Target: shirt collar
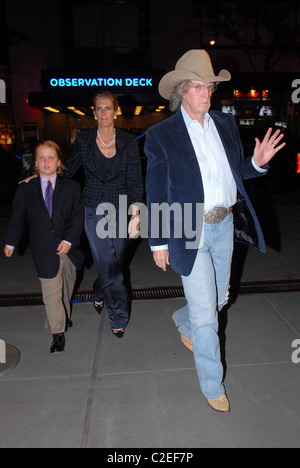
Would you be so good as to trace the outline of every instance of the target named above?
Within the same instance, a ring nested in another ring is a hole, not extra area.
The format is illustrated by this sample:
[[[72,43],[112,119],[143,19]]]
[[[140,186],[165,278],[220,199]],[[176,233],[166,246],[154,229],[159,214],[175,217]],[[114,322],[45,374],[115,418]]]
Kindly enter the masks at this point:
[[[57,174],[56,174],[50,179],[48,179],[40,175],[41,183],[43,186],[47,186],[49,180],[50,180],[53,188],[54,190],[55,188],[57,178]]]
[[[188,127],[194,122],[199,122],[191,118],[184,108],[182,104],[181,106],[181,110],[186,126]],[[209,113],[205,113],[204,118],[204,127],[205,129],[208,125],[211,117],[210,117]]]

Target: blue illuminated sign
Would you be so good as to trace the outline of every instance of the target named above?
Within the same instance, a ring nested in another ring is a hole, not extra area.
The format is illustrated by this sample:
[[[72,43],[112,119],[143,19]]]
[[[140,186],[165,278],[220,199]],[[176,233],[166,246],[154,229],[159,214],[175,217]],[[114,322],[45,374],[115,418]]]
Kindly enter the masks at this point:
[[[100,78],[102,77],[94,78],[56,78],[54,77],[50,79],[50,84],[51,88],[91,88],[96,87],[129,88],[153,88],[153,78],[141,77],[107,78]]]

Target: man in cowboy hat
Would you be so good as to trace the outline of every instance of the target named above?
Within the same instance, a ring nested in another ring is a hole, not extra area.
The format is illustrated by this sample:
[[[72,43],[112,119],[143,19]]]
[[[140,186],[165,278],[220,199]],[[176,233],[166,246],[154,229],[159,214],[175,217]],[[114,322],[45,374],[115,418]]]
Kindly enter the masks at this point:
[[[237,125],[232,115],[210,110],[212,94],[217,84],[231,79],[230,72],[223,70],[215,76],[209,55],[203,50],[190,50],[179,60],[174,70],[164,76],[159,85],[160,95],[170,101],[171,110],[178,112],[165,121],[149,129],[146,140],[145,151],[148,157],[147,184],[148,212],[159,206],[180,207],[188,212],[179,219],[178,210],[162,211],[158,227],[153,228],[154,221],[153,210],[149,220],[150,234],[150,243],[156,265],[165,271],[169,264],[181,276],[188,305],[174,313],[173,319],[180,333],[183,343],[193,352],[201,388],[211,407],[216,411],[227,412],[231,409],[223,385],[223,368],[220,357],[220,344],[218,336],[218,313],[228,301],[231,266],[235,231],[237,240],[254,245],[265,253],[266,247],[261,227],[244,187],[243,180],[267,174],[268,163],[285,144],[281,142],[283,136],[278,130],[273,134],[270,128],[262,142],[257,138],[253,156],[245,159]],[[180,223],[182,236],[177,236]],[[169,232],[164,228],[169,222]],[[191,239],[195,241],[191,249],[190,243]],[[199,212],[203,214],[199,220]],[[186,226],[187,220],[191,226]]]

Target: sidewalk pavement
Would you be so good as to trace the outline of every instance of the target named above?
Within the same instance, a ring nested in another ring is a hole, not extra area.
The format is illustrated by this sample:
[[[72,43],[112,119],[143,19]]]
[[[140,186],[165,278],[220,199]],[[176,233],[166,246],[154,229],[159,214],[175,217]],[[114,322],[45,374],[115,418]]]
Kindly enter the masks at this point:
[[[180,337],[171,319],[172,313],[184,304],[184,299],[141,301],[134,301],[130,324],[123,339],[116,339],[111,333],[105,311],[100,320],[90,303],[75,304],[73,308],[74,327],[66,334],[66,352],[50,356],[51,338],[43,328],[44,308],[39,306],[31,307],[0,308],[1,339],[21,350],[20,364],[9,373],[0,378],[0,448],[90,448],[127,449],[150,448],[171,449],[259,447],[264,448],[299,448],[300,418],[299,386],[300,382],[300,365],[292,362],[300,358],[300,336],[299,292],[275,294],[239,295],[226,314],[222,315],[223,323],[227,321],[225,357],[227,368],[225,384],[232,408],[230,414],[219,414],[210,409],[201,393],[192,354],[181,344]],[[299,243],[300,221],[300,204],[296,198],[277,197],[273,215],[278,223],[268,238],[272,245],[265,256],[254,249],[248,250],[241,276],[242,281],[300,279],[300,254]],[[0,257],[1,294],[39,291],[39,285],[29,252],[10,260]],[[170,270],[165,274],[154,267],[147,243],[143,241],[137,245],[136,253],[131,265],[131,279],[133,288],[180,284],[180,277]],[[89,291],[96,276],[92,267],[85,272],[80,288]],[[7,222],[2,218],[0,229],[1,246]]]

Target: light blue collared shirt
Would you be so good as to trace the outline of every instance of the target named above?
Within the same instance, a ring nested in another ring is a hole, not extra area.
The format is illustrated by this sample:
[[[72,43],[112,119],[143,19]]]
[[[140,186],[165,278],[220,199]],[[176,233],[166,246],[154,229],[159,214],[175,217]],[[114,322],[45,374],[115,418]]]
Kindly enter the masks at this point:
[[[237,200],[237,187],[221,140],[213,120],[207,112],[204,116],[204,125],[202,126],[198,120],[193,120],[182,106],[181,111],[197,157],[201,173],[204,191],[204,211],[209,210],[215,207],[224,207],[228,208],[236,204]]]

